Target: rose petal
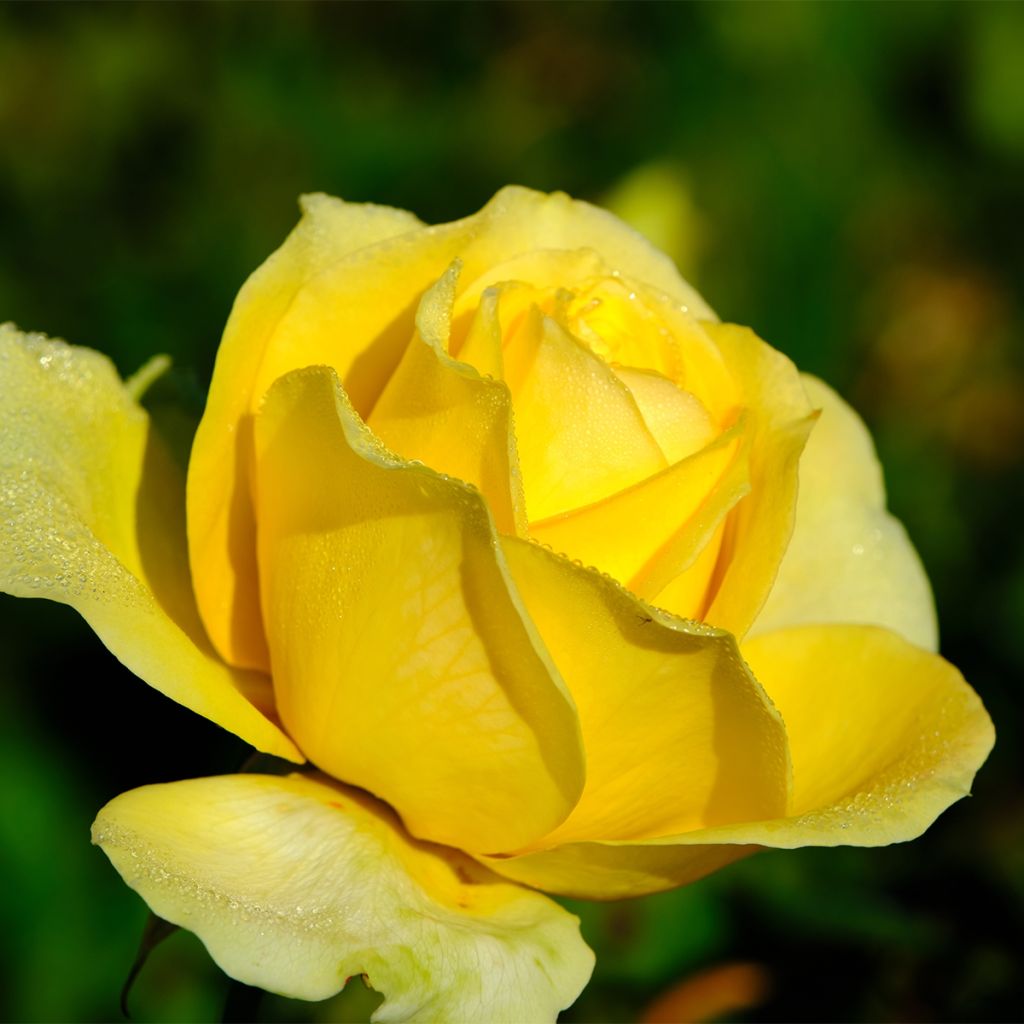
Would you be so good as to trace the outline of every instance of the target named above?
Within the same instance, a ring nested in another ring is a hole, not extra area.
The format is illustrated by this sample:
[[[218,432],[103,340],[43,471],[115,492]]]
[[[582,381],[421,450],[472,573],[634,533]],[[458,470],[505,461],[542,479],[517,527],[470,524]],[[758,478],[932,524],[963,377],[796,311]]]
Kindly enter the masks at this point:
[[[504,545],[510,569],[527,608],[556,664],[561,670],[578,709],[587,761],[587,781],[579,803],[565,822],[537,845],[547,847],[582,839],[637,839],[783,814],[788,800],[789,768],[783,723],[759,684],[746,669],[731,635],[652,610],[609,578],[580,567],[529,542],[507,538]]]
[[[353,308],[350,295],[339,295],[353,323],[339,333],[337,323],[319,325],[299,303],[301,293],[317,276],[332,267],[360,266],[358,253],[370,246],[420,226],[419,220],[408,212],[369,204],[351,204],[323,195],[302,197],[303,218],[282,246],[249,278],[237,296],[221,342],[205,412],[194,441],[188,479],[188,526],[190,554],[197,600],[207,630],[220,655],[233,664],[266,670],[269,664],[260,611],[249,476],[252,453],[251,418],[266,388],[281,373],[298,366],[335,360],[347,368],[361,346],[404,309],[417,287],[422,288],[430,278],[409,280],[410,293],[375,295],[380,304],[365,302]],[[290,320],[293,326],[284,333],[284,323]],[[351,346],[343,340],[353,334]]]
[[[312,368],[284,376],[271,390],[257,424],[260,571],[277,698],[282,717],[308,757],[326,772],[375,792],[397,809],[414,835],[481,852],[518,847],[549,831],[568,815],[582,788],[584,768],[576,714],[571,700],[510,589],[486,505],[476,490],[388,453],[356,416],[330,369]]]
[[[937,655],[921,650],[892,632],[874,626],[797,626],[749,639],[742,651],[783,715],[791,742],[794,776],[791,817],[770,839],[770,845],[878,845],[915,838],[950,804],[968,794],[974,774],[992,747],[994,736],[990,720],[978,698],[955,667]]]
[[[577,920],[546,897],[503,881],[457,851],[412,840],[389,809],[366,795],[320,777],[240,775],[144,787],[117,797],[99,813],[93,835],[122,876],[161,917],[196,932],[222,969],[237,980],[295,998],[324,999],[339,991],[350,977],[361,974],[386,1000],[373,1016],[374,1021],[553,1021],[559,1011],[572,1003],[590,977],[594,956],[580,938]]]
[[[709,841],[705,844],[686,845],[684,836],[642,841],[589,841],[570,843],[551,849],[509,858],[481,857],[477,859],[505,877],[550,893],[581,899],[610,900],[636,897],[664,891],[694,882],[758,850],[758,846]],[[701,831],[686,834],[701,837]]]
[[[464,316],[468,326],[457,346],[453,347],[454,338],[450,336],[447,350],[452,356],[476,369],[481,375],[499,380],[503,379],[502,330],[499,314],[500,289],[488,287]]]
[[[229,669],[214,654],[200,624],[190,586],[184,531],[184,481],[150,426],[147,414],[134,400],[109,361],[99,353],[16,331],[8,324],[0,327],[0,494],[0,589],[17,596],[49,598],[76,608],[121,662],[159,691],[269,753],[299,761],[304,760],[290,740],[268,716],[274,714],[269,681],[261,675]]]
[[[750,632],[754,635],[801,623],[860,623],[887,626],[925,649],[937,650],[937,624],[929,584],[919,559],[901,524],[886,511],[882,475],[868,431],[855,412],[833,391],[816,378],[803,377],[810,401],[822,410],[801,458],[795,528],[770,596]]]
[[[705,324],[705,328],[718,345],[741,392],[740,401],[751,420],[750,479],[751,491],[731,515],[723,542],[721,577],[705,617],[706,621],[743,637],[767,599],[792,533],[795,514],[799,458],[816,418],[794,366],[787,358],[760,340],[749,329],[725,324]],[[658,595],[653,600],[664,603]]]
[[[660,595],[671,581],[692,569],[730,511],[749,492],[748,471],[749,432],[744,420],[707,448],[603,500],[530,525],[531,536],[559,552],[592,565],[626,583],[631,591],[648,600],[659,594],[658,604],[666,603]],[[670,608],[677,615],[698,618],[705,609],[704,599],[715,563],[701,563],[702,579],[695,586],[696,601],[684,607],[675,601]]]
[[[701,450],[714,439],[716,431],[707,409],[698,398],[659,373],[618,366],[613,371],[626,384],[637,403],[645,422],[671,465]]]
[[[373,409],[367,424],[386,446],[404,458],[418,460],[436,470],[476,486],[484,495],[499,531],[508,534],[525,533],[526,513],[512,423],[512,400],[506,385],[482,376],[474,368],[447,355],[446,347],[451,325],[451,309],[460,266],[455,263],[424,296],[417,315],[417,330],[400,364]]]
[[[513,396],[516,439],[529,519],[532,523],[596,501],[659,472],[667,463],[628,389],[602,361],[550,317],[533,307],[510,337],[505,336],[504,378]]]
[[[607,211],[561,193],[546,194],[511,185],[499,191],[480,213],[461,223],[473,225],[474,237],[462,255],[467,284],[497,265],[521,254],[549,250],[593,250],[614,270],[655,287],[689,310],[693,316],[710,320],[717,319],[709,306],[681,276],[671,260],[632,228]]]
[[[691,881],[760,846],[788,848],[807,846],[879,846],[917,838],[949,806],[969,793],[973,777],[994,744],[993,726],[976,694],[951,664],[886,630],[867,626],[804,626],[749,639],[741,650],[786,721],[793,766],[793,792],[787,816],[705,829],[638,843],[578,843],[518,858],[488,862],[505,876],[554,892],[593,898],[614,898],[656,891]]]
[[[614,253],[596,251],[591,247],[569,249],[528,247],[512,249],[487,266],[473,260],[477,277],[467,267],[454,308],[454,342],[450,353],[496,376],[500,375],[480,364],[478,355],[464,349],[464,334],[480,302],[496,291],[510,291],[508,313],[503,309],[506,328],[513,320],[517,304],[517,290],[527,297],[519,312],[536,302],[549,315],[560,301],[564,308],[563,325],[609,364],[656,372],[682,386],[692,376],[696,385],[716,399],[735,398],[721,356],[688,306],[635,277],[632,271],[620,269]]]

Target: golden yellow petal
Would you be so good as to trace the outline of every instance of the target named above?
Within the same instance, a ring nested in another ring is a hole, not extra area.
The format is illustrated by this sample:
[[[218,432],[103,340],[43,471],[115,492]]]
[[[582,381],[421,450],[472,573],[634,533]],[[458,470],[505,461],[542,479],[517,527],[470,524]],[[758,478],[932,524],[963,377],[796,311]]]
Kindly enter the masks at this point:
[[[743,637],[768,597],[792,533],[796,502],[799,459],[815,417],[795,367],[787,358],[757,338],[749,329],[725,324],[704,324],[706,330],[719,347],[740,390],[740,402],[746,410],[752,435],[749,457],[750,493],[731,514],[723,542],[714,594],[705,621]]]
[[[529,520],[535,522],[595,502],[659,472],[667,463],[628,389],[605,363],[551,318],[534,307],[511,337],[505,339],[504,376],[513,397],[516,440]]]
[[[516,186],[510,186],[501,190],[475,218],[470,218],[478,229],[471,243],[463,254],[467,284],[497,264],[520,254],[548,250],[593,250],[614,270],[633,279],[650,285],[671,297],[676,304],[687,308],[693,316],[710,320],[716,319],[709,306],[681,276],[671,260],[637,232],[611,213],[561,193],[544,194]]]
[[[969,792],[971,780],[991,748],[995,733],[980,700],[955,667],[936,655],[914,646],[891,631],[873,626],[799,626],[752,638],[743,644],[743,653],[784,717],[792,749],[794,780],[790,817],[772,845],[833,844],[878,845],[917,837],[948,806]]]
[[[423,297],[417,317],[417,331],[368,420],[368,425],[386,446],[404,458],[418,460],[436,470],[476,486],[485,497],[499,531],[508,534],[525,533],[526,513],[512,423],[512,403],[508,387],[496,380],[483,377],[474,368],[447,355],[446,349],[451,326],[451,309],[459,268],[455,263]]]
[[[809,400],[822,411],[800,460],[796,524],[774,586],[750,633],[754,635],[802,623],[863,623],[888,627],[925,649],[937,650],[937,624],[929,584],[919,559],[901,524],[886,511],[882,475],[868,431],[855,412],[833,391],[816,378],[803,377]]]
[[[76,608],[120,661],[159,691],[269,753],[299,761],[304,760],[290,740],[268,716],[274,714],[269,682],[264,676],[229,668],[214,655],[200,623],[191,590],[184,534],[184,481],[152,429],[147,415],[123,385],[110,362],[99,353],[16,331],[8,324],[0,327],[0,492],[0,589],[17,596],[49,598]]]
[[[756,846],[716,844],[704,845],[684,845],[676,841],[649,840],[645,842],[579,842],[510,858],[480,857],[480,861],[505,877],[550,893],[581,899],[612,900],[630,898],[661,892],[694,882],[756,851]]]
[[[160,917],[196,932],[223,970],[237,980],[295,998],[321,1000],[339,991],[351,977],[361,975],[386,998],[372,1019],[393,1022],[553,1022],[559,1011],[572,1003],[590,977],[594,956],[580,938],[577,919],[543,896],[500,879],[457,851],[412,840],[389,808],[365,794],[317,776],[238,775],[143,787],[115,798],[99,814],[92,834],[119,872]]]
[[[421,223],[407,212],[366,204],[350,204],[322,195],[304,196],[302,220],[284,243],[246,282],[236,299],[221,342],[205,412],[194,441],[188,477],[188,529],[190,554],[197,600],[207,630],[220,655],[233,664],[267,670],[269,664],[260,612],[249,473],[252,459],[252,417],[268,385],[287,369],[327,361],[346,371],[365,344],[383,330],[436,274],[395,280],[394,295],[378,280],[390,273],[362,262],[358,254],[368,246],[413,230]],[[340,266],[338,308],[311,309],[299,298],[318,276]],[[352,289],[344,289],[347,268],[353,268]],[[407,342],[410,332],[402,327],[398,340]],[[337,316],[347,316],[350,323],[339,326]],[[365,291],[376,283],[378,292]]]
[[[722,504],[725,514],[709,534],[699,534],[701,546],[698,555],[652,599],[658,606],[678,616],[703,621],[706,616],[711,585],[714,580],[728,523],[728,513],[732,506],[728,504],[728,490],[721,490]],[[750,490],[746,478],[746,462],[741,465],[743,470],[742,487],[735,490],[737,501]]]
[[[698,397],[708,412],[712,423],[720,429],[735,418],[737,406],[742,405],[742,381],[736,379],[716,339],[717,321],[698,320],[692,311],[668,295],[647,284],[623,278],[630,290],[635,292],[642,307],[657,324],[659,332],[664,332],[676,353],[675,370],[670,373],[648,363],[618,361],[635,368],[658,370],[680,387]]]
[[[587,762],[587,780],[579,803],[562,826],[536,844],[545,848],[582,839],[639,839],[784,813],[788,794],[788,764],[783,724],[756,680],[748,672],[730,635],[654,611],[607,577],[578,566],[530,542],[508,539],[503,543],[514,581],[549,651],[571,691],[579,713]]]
[[[745,425],[742,421],[707,448],[603,500],[530,525],[531,536],[552,549],[596,567],[626,584],[633,592],[647,599],[657,598],[657,603],[675,614],[697,618],[704,610],[704,599],[714,565],[702,563],[703,577],[695,587],[697,602],[687,606],[669,605],[660,595],[672,581],[694,567],[726,515],[749,491]]]
[[[486,505],[476,490],[388,453],[359,420],[330,369],[311,368],[286,375],[271,390],[257,424],[259,548],[260,572],[277,699],[282,717],[310,760],[336,777],[368,789],[395,806],[413,835],[480,852],[515,848],[554,828],[568,815],[582,788],[584,767],[575,708],[510,588]]]
[[[486,268],[475,280],[466,276],[455,306],[452,354],[479,366],[463,339],[478,304],[493,296],[500,296],[501,333],[506,340],[513,333],[517,320],[534,304],[557,321],[600,358],[612,364],[637,365],[671,377],[681,371],[682,359],[677,341],[643,305],[618,272],[592,249],[566,250],[552,249],[523,252]]]
[[[618,270],[614,255],[585,248],[528,249],[504,255],[488,266],[473,258],[469,264],[477,269],[477,277],[467,266],[454,309],[454,343],[450,353],[494,374],[461,348],[478,304],[494,293],[512,289],[511,302],[503,302],[502,317],[506,334],[517,313],[515,295],[517,289],[529,297],[519,313],[535,302],[607,363],[655,372],[681,385],[692,377],[694,384],[718,402],[724,389],[734,399],[722,358],[689,307],[626,271]]]
[[[458,338],[451,337],[448,353],[475,368],[480,374],[498,380],[503,380],[502,328],[499,313],[499,289],[489,288],[484,291],[474,305],[465,311],[463,318],[468,327]]]
[[[889,631],[871,626],[800,626],[760,636],[744,643],[741,651],[785,719],[792,757],[794,790],[786,816],[708,828],[638,843],[577,843],[517,858],[487,861],[505,876],[554,892],[592,898],[615,898],[657,891],[690,881],[760,846],[786,848],[806,846],[878,846],[917,838],[945,809],[969,793],[972,780],[994,744],[993,726],[979,699],[952,665]]]

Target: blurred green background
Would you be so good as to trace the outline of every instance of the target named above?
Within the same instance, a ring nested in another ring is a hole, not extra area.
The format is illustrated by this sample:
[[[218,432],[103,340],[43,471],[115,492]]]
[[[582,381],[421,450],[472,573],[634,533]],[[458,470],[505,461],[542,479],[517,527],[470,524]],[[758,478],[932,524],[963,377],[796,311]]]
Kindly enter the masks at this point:
[[[566,1020],[633,1021],[713,1012],[740,1020],[1016,1021],[1024,1012],[1024,835],[1020,695],[1024,682],[1024,346],[1024,62],[1024,4],[646,5],[590,2],[585,4],[173,5],[3,5],[0,19],[0,318],[103,350],[128,374],[153,353],[169,352],[177,367],[151,397],[185,445],[187,416],[200,411],[221,328],[241,281],[282,239],[297,218],[295,196],[309,189],[409,208],[433,222],[474,212],[502,183],[515,182],[608,203],[649,231],[726,319],[752,325],[763,337],[841,389],[869,421],[882,452],[893,507],[916,540],[937,592],[945,654],[963,670],[993,713],[1000,739],[969,800],[957,805],[919,842],[880,850],[811,850],[761,854],[681,892],[611,906],[574,905],[599,959],[594,981]],[[111,1021],[147,915],[87,838],[93,813],[117,792],[144,783],[236,770],[247,754],[241,744],[133,680],[67,608],[2,598],[0,679],[0,1017],[18,1020]],[[357,989],[326,1005],[299,1004],[229,986],[193,937],[179,932],[153,953],[130,997],[137,1021],[361,1019],[374,1001]]]

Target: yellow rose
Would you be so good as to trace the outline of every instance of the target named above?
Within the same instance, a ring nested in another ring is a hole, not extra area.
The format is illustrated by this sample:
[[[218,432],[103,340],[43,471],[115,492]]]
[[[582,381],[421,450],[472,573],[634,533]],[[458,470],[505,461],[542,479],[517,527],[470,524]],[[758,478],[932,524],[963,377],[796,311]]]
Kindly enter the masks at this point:
[[[551,1020],[585,985],[592,961],[572,917],[536,891],[606,899],[679,886],[760,846],[881,845],[915,837],[968,789],[994,738],[978,697],[939,655],[929,586],[902,528],[886,513],[879,469],[863,424],[837,396],[745,329],[722,324],[663,256],[609,214],[565,197],[509,188],[467,220],[429,228],[406,212],[308,196],[300,226],[241,290],[226,330],[188,472],[186,564],[183,486],[136,400],[146,375],[123,386],[102,356],[5,329],[0,335],[3,413],[1,586],[15,594],[50,597],[77,606],[118,658],[154,686],[265,751],[318,769],[286,777],[245,775],[142,788],[115,799],[98,816],[94,839],[158,914],[197,932],[232,977],[287,994],[322,999],[359,972],[388,997],[379,1020]]]

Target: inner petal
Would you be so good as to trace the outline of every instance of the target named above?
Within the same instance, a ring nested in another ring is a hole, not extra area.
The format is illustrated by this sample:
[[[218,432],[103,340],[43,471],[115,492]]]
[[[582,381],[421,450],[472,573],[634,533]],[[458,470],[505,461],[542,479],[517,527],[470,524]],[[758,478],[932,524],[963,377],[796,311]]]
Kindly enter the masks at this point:
[[[712,441],[716,434],[716,427],[706,407],[698,397],[676,385],[673,381],[658,373],[618,365],[613,371],[630,390],[644,417],[645,422],[662,449],[669,463],[673,464],[702,449]]]
[[[594,566],[626,584],[636,595],[653,600],[671,581],[700,562],[702,584],[692,579],[690,584],[698,601],[708,588],[714,563],[701,562],[701,556],[726,516],[749,489],[743,420],[712,445],[658,473],[597,503],[531,525],[530,536],[555,550]],[[667,606],[674,612],[692,614],[690,607]]]
[[[663,470],[668,463],[651,433],[630,391],[608,366],[555,321],[534,305],[504,342],[504,374],[513,397],[516,434],[528,516],[532,522],[592,503]]]
[[[404,458],[418,460],[433,469],[472,484],[484,494],[499,531],[512,534],[525,532],[526,519],[512,423],[512,402],[508,389],[498,380],[480,374],[464,362],[451,358],[445,351],[450,328],[451,305],[459,269],[456,262],[424,296],[417,315],[417,328],[399,365],[368,418],[368,426],[384,444]]]

